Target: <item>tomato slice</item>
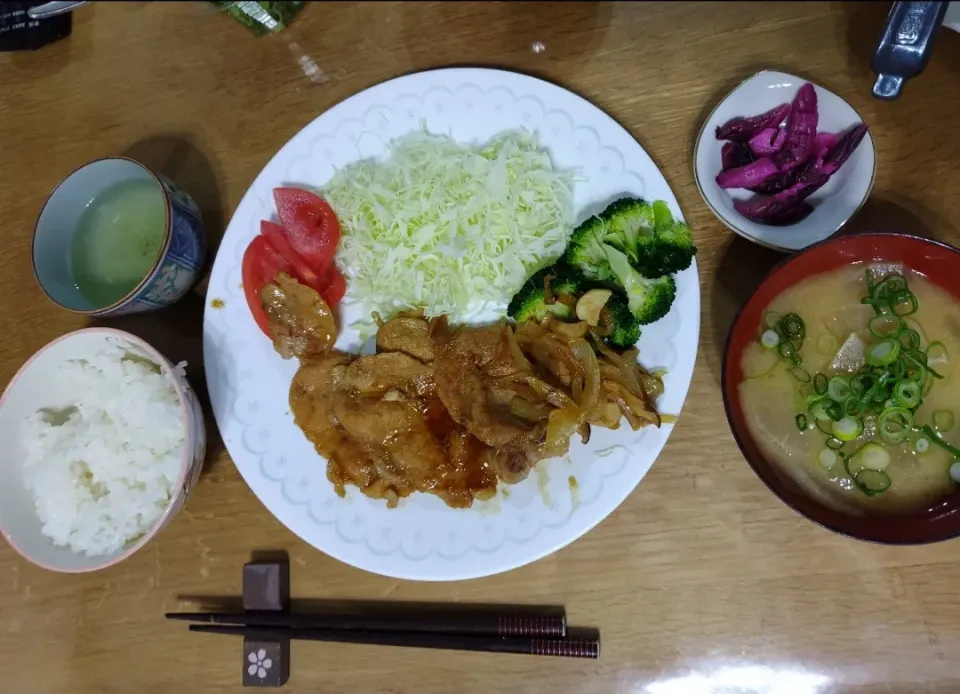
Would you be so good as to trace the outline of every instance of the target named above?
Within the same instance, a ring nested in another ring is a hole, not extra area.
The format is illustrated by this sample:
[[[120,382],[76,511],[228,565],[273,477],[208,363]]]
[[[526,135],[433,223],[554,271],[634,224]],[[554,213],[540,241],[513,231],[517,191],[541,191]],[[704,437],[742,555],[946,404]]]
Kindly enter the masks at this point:
[[[290,241],[289,236],[284,227],[265,220],[261,222],[261,234],[266,237],[272,247],[286,262],[294,270],[290,274],[300,282],[320,293],[329,283],[326,272],[321,276],[295,251]]]
[[[323,290],[319,292],[330,308],[335,307],[342,299],[345,294],[347,286],[345,279],[338,269],[334,266],[330,270],[328,277],[328,286]]]
[[[264,334],[270,337],[268,318],[260,302],[259,291],[266,284],[273,281],[277,274],[282,271],[292,274],[294,270],[271,245],[266,236],[259,235],[253,239],[244,252],[241,269],[241,276],[244,294],[253,318]]]
[[[288,238],[293,249],[320,275],[333,265],[334,256],[340,236],[340,225],[335,213],[328,203],[310,191],[291,187],[274,188],[274,196],[282,226],[288,233]]]

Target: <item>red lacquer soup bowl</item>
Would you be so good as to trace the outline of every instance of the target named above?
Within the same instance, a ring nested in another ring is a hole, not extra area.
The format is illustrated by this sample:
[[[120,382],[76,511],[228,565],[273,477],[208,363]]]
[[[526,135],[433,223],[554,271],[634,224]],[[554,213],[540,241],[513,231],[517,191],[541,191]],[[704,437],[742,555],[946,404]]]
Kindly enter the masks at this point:
[[[745,458],[758,476],[782,501],[807,518],[833,531],[867,541],[891,544],[915,544],[935,542],[960,536],[960,491],[941,498],[925,508],[851,515],[826,505],[810,496],[780,468],[761,453],[748,428],[741,405],[738,385],[742,381],[741,360],[744,349],[757,337],[765,308],[783,291],[807,278],[856,263],[879,262],[898,262],[923,275],[960,301],[960,251],[945,244],[917,237],[892,234],[865,234],[831,239],[811,247],[781,263],[766,277],[737,315],[727,340],[723,363],[722,389],[726,414],[733,434]]]

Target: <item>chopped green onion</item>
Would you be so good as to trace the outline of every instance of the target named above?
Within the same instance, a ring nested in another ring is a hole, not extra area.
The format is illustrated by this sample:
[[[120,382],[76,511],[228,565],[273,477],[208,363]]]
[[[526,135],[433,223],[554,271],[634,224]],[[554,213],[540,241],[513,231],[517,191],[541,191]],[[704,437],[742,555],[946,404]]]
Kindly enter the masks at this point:
[[[910,317],[904,319],[905,327],[913,330],[917,332],[920,338],[920,345],[922,348],[924,344],[928,342],[927,338],[922,328],[916,320]]]
[[[864,468],[872,470],[882,470],[888,466],[890,462],[890,456],[888,451],[881,445],[872,442],[866,444],[857,451],[857,456],[860,463]]]
[[[925,381],[927,371],[936,378],[941,379],[944,377],[928,365],[927,355],[921,351],[913,350],[915,351],[904,352],[902,358],[907,361],[906,368],[908,369],[907,378],[921,382]]]
[[[843,409],[843,414],[854,417],[859,417],[864,415],[867,410],[867,402],[859,400],[852,395],[844,404]]]
[[[822,373],[817,373],[813,380],[814,390],[819,395],[823,395],[827,393],[828,387],[828,381],[826,376]]]
[[[900,381],[894,388],[894,398],[898,405],[910,409],[914,409],[919,405],[921,397],[921,389],[919,384],[914,381]]]
[[[906,291],[898,294],[890,301],[890,306],[893,313],[898,316],[906,316],[911,315],[918,310],[918,301],[916,295],[910,291]]]
[[[885,472],[877,470],[866,469],[861,471],[854,477],[854,481],[859,490],[870,496],[884,492],[891,486],[891,478]]]
[[[862,425],[856,418],[848,416],[832,423],[832,433],[838,439],[845,442],[854,440],[858,437],[862,430]]]
[[[871,293],[872,297],[880,298],[887,300],[891,296],[901,292],[907,291],[908,287],[905,277],[899,273],[892,273],[884,278],[881,282],[876,285]]]
[[[957,483],[960,483],[960,459],[952,463],[949,469],[949,474],[952,480]]]
[[[919,349],[921,340],[918,332],[908,328],[899,334],[898,339],[900,342],[903,349],[908,350],[915,350]]]
[[[829,380],[827,391],[828,397],[839,404],[845,402],[851,393],[849,384],[847,380],[841,376],[835,376]]]
[[[802,363],[802,359],[798,353],[795,346],[788,340],[782,340],[777,347],[778,352],[782,358],[793,363],[793,364],[798,365]]]
[[[808,371],[798,366],[791,369],[790,372],[796,379],[802,383],[808,383],[811,381],[811,377]]]
[[[860,373],[853,377],[849,383],[850,389],[852,394],[858,397],[862,396],[867,391],[871,388],[875,379],[872,374],[864,373]]]
[[[844,414],[844,411],[838,403],[834,402],[828,402],[824,404],[826,412],[831,420],[837,421],[843,418]]]
[[[780,342],[780,336],[774,329],[767,329],[761,336],[760,342],[765,347],[771,349],[776,347]]]
[[[832,422],[828,417],[824,419],[817,418],[815,413],[815,419],[814,423],[816,428],[822,433],[829,437],[833,437],[832,430]]]
[[[866,353],[866,362],[872,366],[885,366],[894,362],[897,358],[900,352],[900,343],[892,339],[884,339],[870,346]]]
[[[802,340],[805,335],[805,324],[799,315],[795,313],[790,313],[783,316],[779,323],[779,328],[781,333],[791,340]]]
[[[859,449],[852,456],[841,456],[845,472],[850,476],[856,488],[869,497],[886,490],[890,485],[890,477],[880,470],[874,467],[870,467],[865,463],[869,463],[874,466],[881,465],[885,467],[882,456],[887,455],[887,464],[889,460],[889,456],[884,449],[876,444],[869,443]],[[856,473],[851,468],[851,463],[858,465]],[[869,447],[874,447],[881,452],[874,451]]]
[[[779,323],[781,318],[780,314],[775,311],[769,310],[764,313],[763,318],[763,323],[766,328],[776,328]]]
[[[871,319],[868,325],[869,331],[874,337],[881,338],[896,337],[903,329],[903,321],[900,317],[893,314],[881,314]]]
[[[907,372],[907,364],[905,359],[901,357],[890,366],[891,372],[895,379],[901,379],[905,377]]]
[[[837,339],[831,334],[824,334],[819,337],[817,341],[817,349],[822,355],[832,356],[836,353],[839,345]]]
[[[956,458],[960,459],[960,450],[943,440],[932,428],[927,425],[923,425],[915,429],[929,438],[931,442],[946,450]]]
[[[927,352],[927,364],[949,364],[949,357],[945,347],[942,342],[937,341],[930,343]]]
[[[914,448],[916,452],[921,454],[927,452],[930,446],[930,440],[924,437],[921,437],[916,440],[914,444]]]
[[[831,449],[837,451],[844,446],[845,442],[831,436],[831,438],[826,441],[826,446]]]
[[[837,452],[829,448],[823,448],[820,452],[818,458],[820,465],[827,468],[832,467],[837,463],[838,457]]]
[[[861,304],[867,305],[871,305],[877,315],[881,315],[883,312],[883,310],[878,302],[872,298],[868,296],[861,299]]]
[[[796,416],[795,421],[797,426],[800,431],[806,431],[808,427],[808,421],[807,416],[801,413]]]
[[[877,430],[881,438],[887,443],[896,445],[903,442],[906,438],[907,434],[914,425],[913,415],[906,409],[895,407],[884,410],[880,415],[877,421]]]
[[[924,383],[928,375],[928,369],[921,363],[905,353],[897,363],[901,367],[897,370],[900,372],[900,377],[920,383]]]
[[[808,408],[810,412],[816,420],[823,420],[828,421],[831,419],[827,410],[827,402],[819,398],[818,400],[810,404]]]
[[[955,425],[955,418],[953,412],[946,410],[939,410],[934,412],[932,417],[933,425],[938,432],[949,432]]]

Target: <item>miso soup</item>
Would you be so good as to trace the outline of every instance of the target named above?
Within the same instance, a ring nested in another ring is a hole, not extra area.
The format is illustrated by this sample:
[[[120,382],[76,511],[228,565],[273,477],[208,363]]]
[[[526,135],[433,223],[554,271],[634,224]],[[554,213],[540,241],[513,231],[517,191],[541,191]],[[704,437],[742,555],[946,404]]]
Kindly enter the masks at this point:
[[[927,505],[953,490],[960,473],[960,435],[956,410],[960,402],[960,378],[954,372],[953,361],[960,353],[960,302],[921,276],[895,264],[854,265],[806,279],[780,294],[767,308],[756,337],[741,357],[744,379],[739,385],[739,395],[748,428],[764,455],[817,499],[835,508],[851,513],[880,509],[895,510]]]

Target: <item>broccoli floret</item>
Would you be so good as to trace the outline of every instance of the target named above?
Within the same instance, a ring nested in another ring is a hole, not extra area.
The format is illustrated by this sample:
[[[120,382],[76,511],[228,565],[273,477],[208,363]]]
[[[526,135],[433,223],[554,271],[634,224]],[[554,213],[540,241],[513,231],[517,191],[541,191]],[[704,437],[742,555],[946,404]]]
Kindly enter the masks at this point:
[[[601,214],[587,219],[574,230],[564,258],[566,262],[579,268],[588,279],[603,281],[609,279],[602,245],[609,245],[624,253],[633,263],[654,240],[654,213],[652,207],[640,198],[625,197],[619,199],[607,206]]]
[[[630,311],[641,325],[655,322],[667,314],[676,296],[676,283],[670,275],[648,279],[631,266],[626,255],[608,245],[605,249],[611,272],[626,295]]]
[[[609,264],[606,258],[603,241],[604,231],[604,222],[597,215],[586,220],[576,227],[572,233],[563,258],[564,262],[580,271],[586,279],[598,281],[610,280]]]
[[[624,253],[633,267],[649,278],[657,278],[689,268],[696,251],[689,228],[682,222],[674,220],[668,205],[663,201],[656,201],[651,205],[639,198],[625,197],[612,203],[599,215],[590,218],[574,230],[564,258],[566,262],[578,268],[589,280],[608,281],[611,277],[604,253],[604,246],[610,246]]]
[[[518,322],[532,320],[539,322],[551,314],[564,319],[572,317],[574,313],[575,297],[583,289],[583,279],[575,269],[559,263],[542,269],[530,277],[510,301],[506,313]],[[553,303],[547,304],[546,284],[548,277]],[[556,299],[569,297],[570,305]]]
[[[631,263],[635,263],[640,255],[646,253],[654,241],[654,212],[652,207],[642,199],[627,197],[619,199],[607,206],[600,216],[604,224],[605,233],[602,239],[627,255]]]
[[[606,337],[606,341],[612,346],[625,348],[633,345],[638,341],[640,334],[640,324],[630,311],[626,298],[618,293],[614,293],[608,300],[604,308],[608,312],[613,328],[612,332]]]
[[[656,201],[652,207],[655,228],[652,242],[645,246],[640,246],[636,257],[631,259],[633,265],[647,277],[659,277],[681,271],[689,267],[697,250],[693,243],[691,232],[685,223],[675,220],[666,203],[662,201]]]
[[[647,279],[638,274],[636,276],[640,281],[636,283],[632,291],[628,293],[628,299],[632,312],[641,325],[652,323],[658,321],[668,313],[676,297],[676,283],[673,277],[669,275],[653,279]]]
[[[625,292],[630,311],[641,324],[651,323],[663,317],[669,310],[675,297],[676,287],[673,278],[658,272],[648,277],[631,262],[631,250],[649,261],[665,257],[661,251],[664,247],[654,233],[652,238],[649,230],[650,222],[656,222],[657,208],[662,205],[669,217],[663,221],[672,223],[672,217],[664,203],[656,203],[651,207],[639,200],[627,198],[613,203],[600,216],[591,218],[579,226],[574,231],[564,257],[565,262],[573,266],[590,280],[598,281]]]

